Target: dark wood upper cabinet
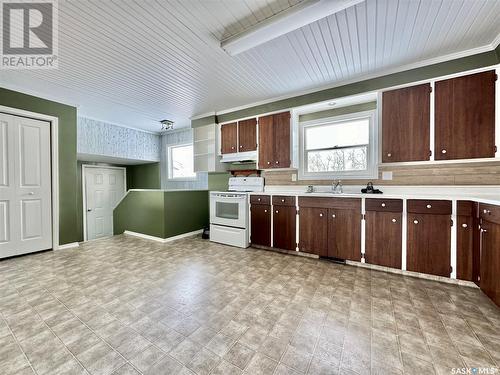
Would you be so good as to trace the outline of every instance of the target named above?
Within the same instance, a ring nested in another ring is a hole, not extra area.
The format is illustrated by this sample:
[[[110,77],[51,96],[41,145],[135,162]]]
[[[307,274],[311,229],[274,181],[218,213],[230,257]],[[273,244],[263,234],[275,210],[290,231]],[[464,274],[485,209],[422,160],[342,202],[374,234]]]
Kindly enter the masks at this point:
[[[446,277],[450,277],[451,269],[450,255],[451,247],[451,202],[447,201],[408,200],[407,229],[407,270]]]
[[[290,149],[290,111],[281,113],[259,117],[259,168],[263,169],[276,168],[289,168],[291,164]]]
[[[366,263],[401,269],[402,263],[402,218],[403,204],[402,200],[397,200],[367,199],[365,205],[366,209],[365,220],[366,233],[365,244],[365,259]]]
[[[300,222],[299,229],[299,250],[303,252],[312,253],[321,256],[328,256],[328,209],[320,208],[301,207],[299,213],[299,218]]]
[[[361,213],[357,210],[330,208],[328,215],[328,256],[345,260],[360,261],[361,259]]]
[[[496,75],[494,70],[435,82],[435,160],[444,160],[495,157],[495,85]]]
[[[233,153],[237,152],[237,136],[238,132],[237,127],[237,123],[225,124],[221,126],[221,150],[222,154]]]
[[[288,250],[295,250],[296,246],[296,206],[279,206],[275,205],[273,208],[273,247]]]
[[[252,245],[258,245],[270,247],[271,245],[271,206],[268,204],[257,204],[251,203],[251,241]]]
[[[423,84],[384,92],[382,99],[382,162],[397,162],[420,161],[429,160],[430,156],[430,98],[431,88],[430,84]]]
[[[257,121],[256,117],[251,119],[243,120],[238,122],[238,151],[242,152],[253,151],[257,150],[257,138],[256,134],[257,126]]]

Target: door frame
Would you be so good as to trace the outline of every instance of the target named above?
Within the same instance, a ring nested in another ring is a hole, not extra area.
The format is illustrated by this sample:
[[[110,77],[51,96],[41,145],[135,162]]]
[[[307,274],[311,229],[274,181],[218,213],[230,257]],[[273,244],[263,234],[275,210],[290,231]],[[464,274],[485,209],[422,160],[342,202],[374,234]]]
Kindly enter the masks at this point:
[[[86,169],[97,169],[95,168],[104,169],[115,169],[124,171],[124,187],[125,195],[127,192],[127,180],[126,167],[122,167],[106,165],[82,164],[82,197],[83,203],[82,201],[83,211],[83,242],[89,241],[87,237],[87,224],[86,220],[87,220],[86,214],[87,210],[86,188],[86,184],[85,173]],[[121,203],[121,198],[120,201]]]
[[[59,156],[58,117],[24,110],[0,105],[0,112],[10,115],[44,121],[50,123],[50,128],[51,166],[51,181],[52,229],[52,249],[56,250],[62,247],[69,247],[77,246],[78,243],[60,246],[59,243],[59,166]]]

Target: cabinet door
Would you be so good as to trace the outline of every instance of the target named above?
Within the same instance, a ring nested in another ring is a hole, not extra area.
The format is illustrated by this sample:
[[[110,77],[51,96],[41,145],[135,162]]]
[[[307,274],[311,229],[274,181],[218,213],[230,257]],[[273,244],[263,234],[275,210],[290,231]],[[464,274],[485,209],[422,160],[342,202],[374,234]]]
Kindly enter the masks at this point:
[[[451,233],[451,217],[447,215],[421,214],[408,213],[407,232],[407,270],[417,272],[447,277],[449,277],[451,272],[450,255]]]
[[[288,250],[295,250],[296,246],[296,208],[291,206],[274,206],[273,211],[273,247]]]
[[[346,260],[359,261],[361,260],[361,215],[358,211],[337,209],[329,209],[328,220],[328,256]]]
[[[271,205],[251,205],[251,243],[257,245],[266,246],[271,247]]]
[[[259,161],[258,161],[260,169],[264,169],[271,168],[274,161],[274,145],[273,122],[273,115],[259,117],[258,125],[259,131],[259,140],[258,153]]]
[[[431,88],[429,84],[424,84],[385,92],[384,91],[382,102],[382,162],[395,162],[420,161],[429,160],[430,136],[430,96]]]
[[[328,209],[303,207],[300,207],[299,216],[299,250],[303,252],[312,253],[321,256],[328,256]]]
[[[243,120],[238,122],[238,144],[239,142],[238,150],[242,152],[253,151],[257,149],[256,126],[256,122],[257,124],[256,118],[251,118],[253,119]]]
[[[496,224],[488,221],[484,221],[481,225],[481,250],[480,273],[480,289],[500,307],[500,279],[499,275],[500,265],[500,224]]]
[[[473,281],[473,216],[458,215],[457,220],[457,278],[463,280]]]
[[[442,160],[495,157],[495,70],[435,82],[435,160]]]
[[[274,157],[272,167],[275,168],[289,168],[291,164],[290,151],[290,144],[291,140],[290,135],[290,112],[286,112],[273,115],[273,128],[274,150]]]
[[[401,269],[402,261],[402,213],[367,211],[365,217],[366,222],[365,259],[366,263]]]
[[[233,153],[237,152],[237,123],[233,123],[229,124],[225,124],[221,126],[221,150],[222,154]]]

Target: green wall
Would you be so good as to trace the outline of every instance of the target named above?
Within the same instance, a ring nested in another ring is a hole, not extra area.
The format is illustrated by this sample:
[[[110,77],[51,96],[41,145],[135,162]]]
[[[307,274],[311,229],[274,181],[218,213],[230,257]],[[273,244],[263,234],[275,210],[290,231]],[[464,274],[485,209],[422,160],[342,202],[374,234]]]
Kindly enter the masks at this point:
[[[114,234],[120,234],[127,230],[162,238],[166,238],[198,230],[208,226],[209,220],[209,209],[208,190],[194,190],[192,191],[130,191],[114,211]]]
[[[52,116],[58,117],[58,127],[59,177],[59,228],[60,244],[65,244],[80,241],[77,219],[77,149],[77,111],[75,107],[70,106],[13,91],[2,88],[0,88],[0,105]]]
[[[160,163],[149,163],[147,164],[133,165],[127,166],[127,183],[128,189],[161,189],[160,176]]]
[[[494,50],[453,60],[426,66],[349,84],[318,91],[247,108],[219,115],[216,116],[219,123],[230,121],[246,117],[255,116],[264,113],[272,112],[344,97],[382,89],[393,86],[405,84],[469,70],[490,66],[500,63],[500,46]],[[192,127],[200,126],[213,120],[213,116],[206,116],[208,117],[197,119],[192,121]]]
[[[348,106],[332,109],[312,113],[304,114],[299,116],[299,122],[309,121],[324,118],[339,116],[346,114],[354,113],[372,110],[376,109],[377,105],[376,101],[364,103]]]

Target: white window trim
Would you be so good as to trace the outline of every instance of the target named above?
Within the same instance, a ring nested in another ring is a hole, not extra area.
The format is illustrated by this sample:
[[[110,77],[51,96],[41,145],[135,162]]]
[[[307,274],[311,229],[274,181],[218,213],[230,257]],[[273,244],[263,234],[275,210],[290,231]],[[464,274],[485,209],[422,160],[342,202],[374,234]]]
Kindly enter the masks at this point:
[[[378,128],[376,110],[366,111],[309,121],[299,123],[299,161],[298,176],[300,180],[322,180],[345,179],[374,179],[378,178]],[[305,128],[339,122],[344,122],[347,120],[354,120],[360,118],[366,118],[369,117],[369,140],[367,156],[368,160],[367,170],[363,171],[326,172],[309,172],[305,171],[305,134]]]
[[[178,177],[176,178],[172,177],[173,166],[172,165],[172,149],[174,148],[186,146],[192,146],[193,148],[193,157],[194,155],[194,144],[191,142],[185,142],[187,143],[183,143],[168,145],[167,148],[167,180],[172,181],[176,181],[180,182],[185,181],[196,181],[198,177],[196,172],[194,172],[196,176],[190,177]],[[194,162],[194,157],[193,159],[193,164]],[[193,165],[193,170],[194,168],[194,163]]]

